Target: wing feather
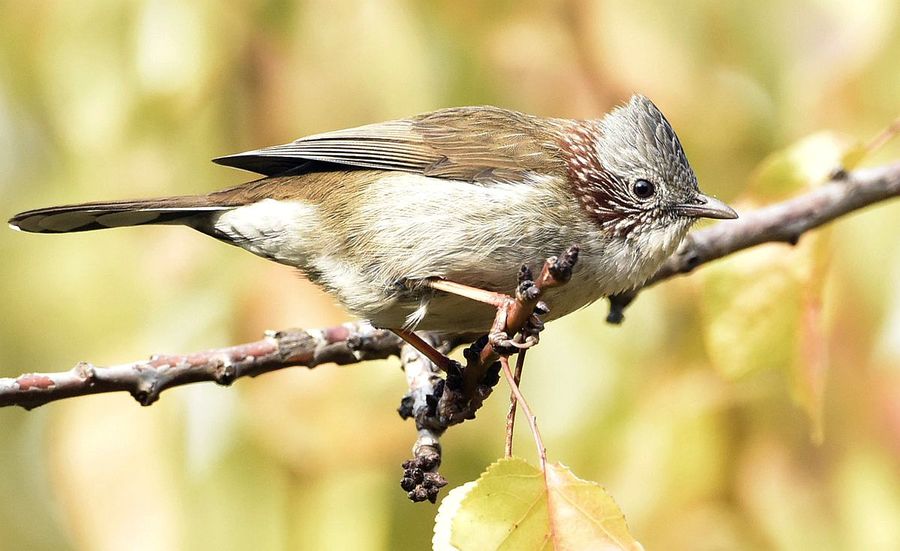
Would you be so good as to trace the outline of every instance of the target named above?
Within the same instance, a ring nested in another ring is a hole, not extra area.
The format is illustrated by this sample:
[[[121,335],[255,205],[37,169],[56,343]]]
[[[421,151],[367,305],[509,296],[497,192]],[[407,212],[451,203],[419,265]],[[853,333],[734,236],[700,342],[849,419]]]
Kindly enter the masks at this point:
[[[564,172],[565,168],[558,146],[565,121],[542,119],[516,112],[492,107],[466,107],[445,109],[410,118],[307,136],[293,142],[214,159],[217,163],[272,176],[290,171],[297,173],[352,167],[412,172],[435,177],[483,182],[520,180],[531,174]]]

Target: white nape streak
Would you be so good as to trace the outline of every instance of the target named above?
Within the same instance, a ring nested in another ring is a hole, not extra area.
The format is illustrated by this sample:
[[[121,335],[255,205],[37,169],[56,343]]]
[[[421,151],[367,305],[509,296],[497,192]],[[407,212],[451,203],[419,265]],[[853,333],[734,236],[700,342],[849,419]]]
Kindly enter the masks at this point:
[[[235,244],[255,254],[292,266],[300,266],[304,264],[307,256],[305,244],[315,236],[319,223],[319,216],[315,206],[301,201],[266,199],[222,212],[213,219],[213,225],[216,230],[223,233]]]

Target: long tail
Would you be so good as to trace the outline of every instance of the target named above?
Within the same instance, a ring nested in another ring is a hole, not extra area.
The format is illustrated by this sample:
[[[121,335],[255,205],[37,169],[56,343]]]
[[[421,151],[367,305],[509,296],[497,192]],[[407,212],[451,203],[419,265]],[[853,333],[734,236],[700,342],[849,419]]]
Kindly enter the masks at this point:
[[[117,227],[151,224],[177,224],[190,226],[203,231],[207,229],[210,218],[214,213],[228,210],[235,207],[230,205],[214,204],[208,196],[184,196],[156,199],[95,202],[44,208],[22,212],[12,217],[8,222],[13,229],[38,233],[58,233],[75,232]]]

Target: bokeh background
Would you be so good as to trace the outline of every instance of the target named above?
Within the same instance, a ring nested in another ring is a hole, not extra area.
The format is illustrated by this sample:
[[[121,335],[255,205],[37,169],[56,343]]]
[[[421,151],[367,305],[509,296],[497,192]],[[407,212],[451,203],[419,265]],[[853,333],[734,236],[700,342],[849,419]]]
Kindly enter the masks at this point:
[[[0,187],[3,218],[25,209],[68,202],[210,191],[247,180],[249,175],[213,165],[207,159],[322,131],[395,118],[446,106],[488,103],[549,116],[595,118],[637,90],[655,99],[676,127],[705,190],[745,208],[794,194],[829,170],[834,145],[870,139],[900,113],[900,5],[894,0],[763,0],[755,2],[409,1],[0,0]],[[549,325],[540,347],[530,354],[523,389],[538,417],[551,458],[604,485],[624,510],[633,533],[649,549],[900,549],[900,204],[894,202],[847,217],[794,249],[779,244],[736,256],[642,294],[620,327],[606,325],[603,302]],[[405,384],[396,359],[351,367],[285,370],[223,388],[208,384],[167,391],[153,407],[141,408],[126,394],[76,398],[31,411],[0,409],[0,549],[423,549],[429,545],[435,506],[409,503],[398,487],[399,463],[408,456],[415,430],[394,412]],[[182,228],[160,227],[48,237],[0,231],[0,375],[68,369],[81,359],[101,365],[257,339],[265,329],[326,326],[348,319],[346,313],[291,271]],[[476,419],[446,434],[444,472],[454,486],[473,479],[502,453],[506,392],[502,385]],[[813,175],[793,181],[769,155],[822,130],[835,130],[799,152]],[[864,162],[877,165],[900,157],[896,142]],[[522,426],[516,448],[533,461],[533,449]]]

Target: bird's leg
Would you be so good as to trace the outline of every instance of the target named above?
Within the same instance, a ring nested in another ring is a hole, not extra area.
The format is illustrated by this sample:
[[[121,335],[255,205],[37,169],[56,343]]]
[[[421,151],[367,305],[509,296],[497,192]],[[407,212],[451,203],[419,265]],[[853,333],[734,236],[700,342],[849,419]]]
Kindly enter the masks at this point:
[[[498,311],[491,328],[488,338],[490,343],[497,352],[503,355],[509,355],[523,348],[528,348],[523,343],[517,342],[514,338],[510,339],[506,331],[508,314],[511,303],[510,304],[498,307]]]
[[[545,326],[539,315],[547,312],[541,309],[542,304],[536,308],[534,313],[530,316],[525,325],[512,339],[505,330],[506,320],[506,310],[502,309],[503,314],[497,317],[489,335],[489,339],[492,345],[500,352],[512,353],[520,350],[524,350],[532,347],[539,343],[539,335]]]
[[[499,308],[506,306],[514,300],[507,295],[500,293],[489,291],[442,279],[431,279],[424,282],[431,288],[464,297],[475,301],[484,303]]]
[[[458,374],[460,368],[459,364],[438,350],[415,333],[404,329],[390,329],[398,336],[413,347],[431,361],[440,369],[448,374]]]
[[[489,340],[496,349],[512,352],[529,348],[538,342],[538,334],[543,328],[543,323],[538,316],[546,306],[542,303],[528,321],[518,337],[510,338],[506,331],[506,323],[507,313],[516,300],[505,294],[489,291],[442,279],[432,279],[425,282],[431,288],[460,296],[491,305],[498,309],[498,313],[491,328],[489,335]],[[533,285],[530,270],[520,273],[520,287],[524,285],[529,288]],[[526,288],[516,292],[527,292]]]
[[[428,287],[467,298],[479,302],[488,304],[505,312],[513,304],[514,299],[504,294],[485,290],[441,279],[431,279],[424,282]],[[403,329],[391,329],[394,333],[421,353],[447,374],[459,372],[459,365],[413,332]],[[499,336],[503,340],[508,340],[501,326]]]
[[[433,279],[426,282],[431,288],[494,306],[498,311],[488,337],[490,342],[496,348],[513,352],[525,346],[512,340],[505,331],[507,314],[514,302],[513,298],[507,295],[470,286],[442,279]]]
[[[539,300],[535,305],[533,310],[518,333],[511,340],[505,331],[505,327],[494,328],[490,337],[493,345],[499,351],[503,350],[507,351],[524,350],[538,344],[540,332],[545,328],[541,316],[549,312],[549,308],[545,302]],[[516,289],[516,302],[524,303],[535,299],[540,295],[540,289],[535,285],[533,273],[527,265],[522,265],[517,276],[518,282]],[[499,314],[495,322],[495,327],[501,320],[505,325],[508,309],[503,312],[503,319]]]

